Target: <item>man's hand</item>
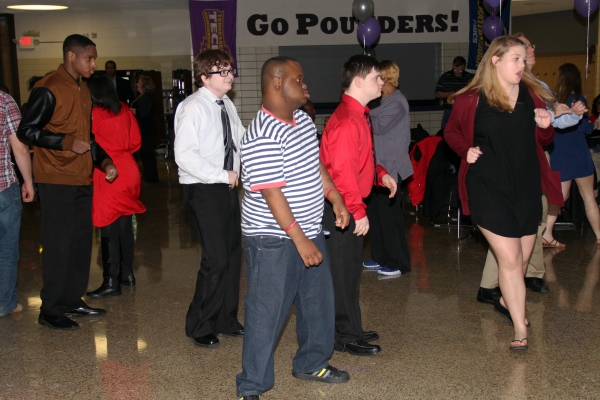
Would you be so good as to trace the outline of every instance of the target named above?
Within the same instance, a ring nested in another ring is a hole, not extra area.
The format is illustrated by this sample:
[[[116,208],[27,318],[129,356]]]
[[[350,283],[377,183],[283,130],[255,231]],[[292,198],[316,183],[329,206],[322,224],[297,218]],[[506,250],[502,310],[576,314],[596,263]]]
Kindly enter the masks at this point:
[[[305,267],[318,266],[323,260],[323,256],[313,241],[305,237],[304,239],[294,243],[304,263]]]
[[[473,147],[468,150],[466,161],[470,164],[476,162],[479,157],[482,153],[479,146],[475,147]]]
[[[596,130],[600,130],[600,118],[598,119],[594,122],[594,129]]]
[[[24,202],[32,202],[34,198],[35,193],[34,190],[32,183],[28,183],[24,183],[22,186],[21,190],[22,194],[22,198]]]
[[[335,226],[343,230],[349,225],[350,219],[350,214],[345,205],[341,199],[341,194],[339,200],[332,204],[332,208],[336,216]]]
[[[538,108],[534,110],[535,114],[535,121],[540,128],[545,129],[549,127],[551,123],[551,114],[546,109]]]
[[[561,103],[557,103],[555,109],[554,113],[554,117],[557,118],[564,114],[571,114],[574,112],[568,105]]]
[[[90,144],[90,143],[85,141],[78,138],[76,138],[73,143],[73,145],[71,151],[72,151],[78,154],[83,154],[90,150],[91,149]]]
[[[369,229],[369,224],[368,217],[366,216],[359,220],[356,220],[356,227],[354,232],[352,232],[358,236],[362,236],[366,235]]]
[[[236,187],[238,182],[238,176],[237,172],[233,171],[227,171],[228,175],[229,183],[229,187],[232,188]]]
[[[573,103],[572,102],[571,107],[574,113],[579,116],[584,114],[584,113],[588,112],[588,110],[582,101],[577,101],[579,102]]]
[[[112,163],[107,165],[106,165],[104,169],[106,174],[106,179],[109,183],[110,182],[114,181],[118,175],[118,172],[116,167]]]
[[[388,174],[386,174],[386,175],[382,177],[381,182],[389,189],[391,193],[390,192],[389,198],[393,198],[395,196],[397,189],[397,184],[393,178]]]

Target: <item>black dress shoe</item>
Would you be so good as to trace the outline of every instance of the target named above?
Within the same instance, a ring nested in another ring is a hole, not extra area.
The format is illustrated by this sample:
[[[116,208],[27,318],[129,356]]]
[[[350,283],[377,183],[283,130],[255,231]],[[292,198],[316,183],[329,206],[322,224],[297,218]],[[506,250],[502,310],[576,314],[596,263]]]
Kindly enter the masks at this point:
[[[495,299],[499,299],[502,295],[499,287],[497,287],[493,289],[489,289],[480,287],[477,296],[477,301],[488,304],[494,304]]]
[[[363,334],[363,340],[366,342],[371,342],[379,339],[379,336],[377,332],[375,331],[364,331]]]
[[[244,335],[244,328],[242,328],[238,330],[231,333],[217,333],[216,336],[219,337],[224,336],[239,337],[243,337]]]
[[[549,288],[542,278],[529,277],[525,277],[525,283],[526,287],[537,293],[547,293],[549,292]]]
[[[86,305],[78,308],[69,310],[63,314],[68,317],[79,316],[94,317],[101,316],[106,314],[106,310],[99,308],[92,308]]]
[[[335,344],[334,346],[334,350],[342,352],[348,352],[351,354],[361,356],[366,356],[375,355],[381,352],[381,347],[377,345],[372,345],[368,343],[364,340],[358,340],[347,343],[343,345]]]
[[[502,318],[506,318],[507,321],[513,326],[515,326],[515,323],[514,323],[510,314],[510,311],[500,303],[500,299],[496,299],[495,301],[494,299],[494,311],[496,311]],[[524,320],[528,323],[525,325],[527,328],[531,327],[531,322]]]
[[[219,345],[219,340],[216,335],[212,334],[208,334],[208,335],[192,338],[193,343],[199,346],[204,347],[209,347],[207,348],[215,347]]]
[[[258,395],[248,395],[240,398],[240,400],[260,400],[260,396]]]
[[[53,329],[60,330],[74,330],[80,327],[78,323],[63,315],[53,316],[44,315],[41,311],[38,318],[38,324],[49,327]]]
[[[113,277],[109,278],[105,278],[101,286],[97,289],[93,291],[85,293],[87,296],[93,298],[101,298],[111,296],[119,296],[122,294],[120,286]]]

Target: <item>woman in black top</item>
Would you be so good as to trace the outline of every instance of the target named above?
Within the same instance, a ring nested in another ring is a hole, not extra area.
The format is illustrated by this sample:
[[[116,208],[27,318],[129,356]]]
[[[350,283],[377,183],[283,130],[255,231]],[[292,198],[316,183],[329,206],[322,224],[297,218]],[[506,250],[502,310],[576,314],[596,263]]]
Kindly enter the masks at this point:
[[[541,146],[550,142],[554,136],[554,130],[550,128],[551,116],[546,109],[546,104],[554,104],[553,97],[526,68],[526,46],[517,36],[502,36],[493,41],[485,55],[473,80],[466,88],[451,96],[449,102],[457,98],[445,131],[445,138],[450,146],[463,158],[459,175],[459,190],[466,214],[469,209],[473,219],[489,243],[499,266],[499,282],[503,297],[495,305],[495,309],[514,324],[515,334],[510,350],[524,350],[528,348],[527,331],[529,324],[525,317],[525,291],[524,274],[536,239],[537,227],[542,215],[541,195],[544,184],[541,172],[541,162],[545,160]]]
[[[141,132],[142,142],[140,150],[143,166],[143,182],[152,183],[158,182],[158,176],[155,151],[155,144],[157,132],[157,128],[155,120],[155,103],[153,94],[155,90],[154,82],[146,75],[140,75],[138,79],[136,87],[140,95],[131,105],[131,109],[135,115]]]

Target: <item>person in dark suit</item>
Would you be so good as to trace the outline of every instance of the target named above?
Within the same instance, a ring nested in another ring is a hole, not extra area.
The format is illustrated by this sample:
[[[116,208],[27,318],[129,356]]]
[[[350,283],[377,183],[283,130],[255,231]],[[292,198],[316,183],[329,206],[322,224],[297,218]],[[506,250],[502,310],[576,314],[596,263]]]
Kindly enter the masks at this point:
[[[111,80],[117,91],[119,101],[123,102],[129,105],[135,100],[135,97],[132,89],[131,84],[128,80],[121,78],[116,75],[117,67],[115,61],[110,60],[105,63],[105,68],[106,74]]]

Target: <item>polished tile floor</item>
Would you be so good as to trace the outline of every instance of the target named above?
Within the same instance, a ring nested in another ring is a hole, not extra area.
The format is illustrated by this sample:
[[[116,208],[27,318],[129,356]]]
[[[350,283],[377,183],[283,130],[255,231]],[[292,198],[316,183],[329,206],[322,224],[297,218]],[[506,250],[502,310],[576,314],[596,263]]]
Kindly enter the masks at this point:
[[[365,270],[360,293],[365,330],[378,330],[383,353],[374,357],[360,357],[335,352],[330,364],[351,373],[350,383],[333,385],[296,380],[291,375],[291,360],[297,347],[294,311],[290,313],[275,353],[276,384],[262,399],[510,399],[547,399],[600,398],[600,302],[597,290],[600,268],[600,255],[587,222],[573,230],[557,232],[556,238],[568,245],[564,251],[546,251],[545,257],[550,294],[527,293],[527,316],[531,323],[529,351],[513,355],[508,349],[513,329],[489,306],[475,301],[487,243],[478,234],[458,243],[455,228],[433,228],[427,219],[406,213],[405,219],[414,270],[407,275],[389,278]],[[235,375],[241,371],[242,339],[224,337],[219,348],[205,349],[194,346],[184,333],[184,318],[193,293],[201,250],[192,236],[182,204],[182,192],[173,163],[160,162],[161,183],[142,187],[142,200],[149,211],[136,217],[136,245],[134,269],[138,287],[124,289],[123,296],[88,301],[89,305],[106,308],[109,314],[97,319],[78,319],[82,328],[76,331],[54,331],[37,324],[42,282],[39,202],[23,206],[18,292],[25,311],[0,319],[0,399],[235,399]],[[89,289],[95,289],[101,282],[99,235],[95,234]],[[243,320],[243,302],[247,284],[243,272],[239,319]],[[368,240],[364,256],[369,259]]]

